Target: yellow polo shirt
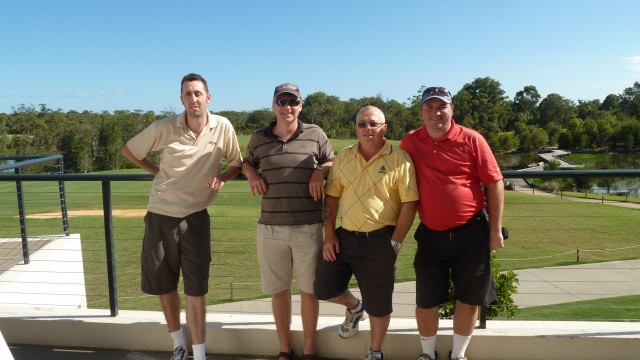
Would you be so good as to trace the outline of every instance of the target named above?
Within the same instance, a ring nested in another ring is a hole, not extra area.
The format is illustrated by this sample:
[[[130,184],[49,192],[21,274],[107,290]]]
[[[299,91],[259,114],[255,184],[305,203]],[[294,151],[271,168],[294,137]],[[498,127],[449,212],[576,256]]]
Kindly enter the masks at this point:
[[[208,207],[216,198],[218,192],[208,188],[207,183],[210,178],[217,176],[220,171],[222,158],[226,159],[228,166],[241,167],[242,159],[236,135],[229,119],[209,113],[208,124],[196,138],[185,122],[185,114],[181,113],[155,122],[127,142],[127,146],[136,158],[143,159],[149,152],[159,151],[161,155],[158,172],[154,178],[149,198],[148,211],[164,215],[181,218]]]
[[[326,191],[328,195],[341,198],[342,227],[350,231],[370,232],[388,225],[395,226],[401,203],[415,201],[419,199],[414,167],[410,157],[404,150],[387,142],[378,154],[367,162],[359,152],[357,144],[343,149],[338,154],[333,163],[327,180]]]

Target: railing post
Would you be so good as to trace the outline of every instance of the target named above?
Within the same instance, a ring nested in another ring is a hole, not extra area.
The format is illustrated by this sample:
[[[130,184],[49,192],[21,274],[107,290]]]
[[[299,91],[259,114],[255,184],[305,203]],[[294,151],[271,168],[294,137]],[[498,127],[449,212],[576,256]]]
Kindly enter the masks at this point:
[[[482,305],[481,307],[480,305],[479,324],[479,328],[482,329],[486,329],[487,321],[487,305]]]
[[[111,315],[113,317],[117,316],[118,312],[117,291],[115,263],[115,254],[113,232],[112,210],[110,185],[110,181],[102,181],[102,190],[104,219],[105,241],[106,247],[107,267],[109,294],[109,300]]]
[[[60,202],[62,218],[63,225],[63,229],[66,236],[70,236],[70,231],[68,219],[68,214],[67,209],[66,198],[65,185],[63,180],[58,181]],[[63,174],[63,160],[58,158],[57,162],[58,174]]]
[[[28,240],[26,221],[24,203],[24,197],[23,190],[22,181],[18,180],[16,183],[17,196],[19,215],[20,228],[21,232],[22,245],[23,261],[25,265],[30,263]],[[17,175],[21,174],[20,173],[20,168],[15,168],[13,172]]]

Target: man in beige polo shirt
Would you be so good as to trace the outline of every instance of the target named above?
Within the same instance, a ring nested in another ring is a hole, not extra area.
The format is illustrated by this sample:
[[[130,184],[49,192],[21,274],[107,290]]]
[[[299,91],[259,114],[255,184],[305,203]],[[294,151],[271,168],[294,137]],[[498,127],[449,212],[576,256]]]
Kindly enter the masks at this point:
[[[142,275],[141,287],[143,292],[159,296],[169,331],[174,343],[171,360],[185,360],[188,356],[188,350],[183,337],[180,319],[181,304],[177,289],[181,269],[186,299],[186,318],[192,341],[193,360],[205,360],[205,295],[208,291],[209,268],[211,260],[210,241],[210,220],[207,208],[215,199],[222,186],[241,172],[242,158],[234,129],[228,119],[209,113],[207,107],[211,100],[206,81],[201,75],[188,74],[181,81],[181,101],[185,108],[185,112],[155,122],[127,142],[122,153],[137,166],[155,175],[149,198],[148,211],[145,217],[145,233],[143,241],[141,261]],[[161,154],[161,162],[157,165],[148,160],[147,154],[158,150]],[[222,158],[227,160],[228,170],[220,174]]]
[[[405,237],[414,220],[417,208],[418,192],[413,164],[408,154],[397,146],[389,144],[384,136],[387,129],[384,113],[374,106],[366,106],[357,113],[355,129],[359,143],[341,150],[335,159],[327,180],[324,211],[324,226],[325,236],[322,255],[318,262],[314,291],[317,298],[346,306],[346,317],[338,332],[340,337],[349,338],[357,334],[359,322],[369,315],[371,330],[371,344],[365,360],[383,360],[382,344],[390,322],[396,258]],[[352,275],[356,277],[362,296],[362,302],[347,289]],[[342,226],[336,229],[338,207],[342,198]]]

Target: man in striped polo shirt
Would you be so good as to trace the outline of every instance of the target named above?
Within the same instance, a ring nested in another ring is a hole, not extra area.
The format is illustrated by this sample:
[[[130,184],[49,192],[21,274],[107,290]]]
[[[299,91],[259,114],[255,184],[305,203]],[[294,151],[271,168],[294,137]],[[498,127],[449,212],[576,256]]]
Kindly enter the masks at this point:
[[[291,302],[291,288],[294,271],[301,298],[301,311],[304,341],[303,359],[315,359],[315,337],[319,308],[318,302],[313,293],[317,259],[322,248],[323,234],[322,197],[324,193],[324,179],[334,159],[333,149],[321,128],[315,125],[302,123],[298,118],[303,106],[299,86],[285,82],[275,88],[272,105],[276,120],[266,127],[258,130],[253,134],[247,148],[247,154],[242,167],[247,178],[253,195],[262,195],[261,215],[257,227],[257,247],[263,293],[272,295],[272,308],[280,345],[279,359],[293,360],[290,332]]]
[[[417,209],[418,192],[413,164],[410,157],[404,150],[387,142],[384,136],[387,129],[384,113],[374,106],[366,106],[357,113],[355,129],[359,143],[341,150],[335,160],[327,181],[325,201],[325,238],[322,257],[319,261],[314,290],[317,298],[346,306],[346,317],[338,332],[340,337],[349,338],[357,334],[359,322],[369,313],[371,344],[365,360],[383,360],[382,344],[390,322],[394,284],[395,263],[403,241],[414,220]],[[358,282],[363,300],[356,298],[347,287],[353,274]],[[336,230],[337,212],[342,197],[342,226]]]

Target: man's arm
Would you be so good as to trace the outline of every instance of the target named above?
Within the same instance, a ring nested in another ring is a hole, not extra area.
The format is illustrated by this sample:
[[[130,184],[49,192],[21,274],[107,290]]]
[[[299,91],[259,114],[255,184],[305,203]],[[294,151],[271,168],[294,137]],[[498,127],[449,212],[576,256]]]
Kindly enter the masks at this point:
[[[416,201],[409,202],[402,202],[396,223],[396,225],[393,233],[391,239],[396,241],[403,242],[406,236],[414,221],[418,202]]]
[[[490,236],[490,250],[492,253],[501,248],[504,247],[504,239],[502,233],[502,219],[504,204],[504,187],[503,180],[497,180],[499,181],[487,185],[487,204],[489,216]]]
[[[227,181],[231,180],[239,175],[242,171],[242,167],[233,166],[229,166],[225,172],[218,175],[210,179],[207,186],[211,189],[218,190],[222,188]]]
[[[323,210],[324,214],[324,223],[325,237],[323,245],[323,258],[327,261],[336,261],[336,254],[340,252],[340,244],[335,232],[338,211],[340,198],[327,195],[325,195],[324,206]]]
[[[122,150],[123,155],[133,163],[142,169],[154,175],[155,176],[159,170],[158,166],[150,162],[146,157],[142,159],[138,159],[134,156],[126,144]]]
[[[314,170],[311,175],[309,182],[309,191],[311,196],[317,201],[322,199],[322,197],[325,193],[325,178],[329,173],[333,162],[327,162],[322,164],[322,171]]]
[[[267,190],[267,186],[262,177],[258,173],[257,169],[248,163],[244,162],[242,165],[242,173],[246,176],[251,189],[251,191],[254,196],[257,194],[262,195],[266,194]]]

